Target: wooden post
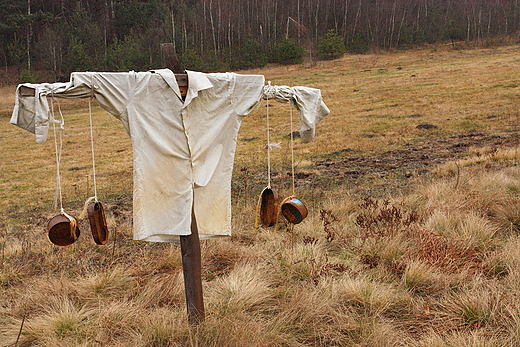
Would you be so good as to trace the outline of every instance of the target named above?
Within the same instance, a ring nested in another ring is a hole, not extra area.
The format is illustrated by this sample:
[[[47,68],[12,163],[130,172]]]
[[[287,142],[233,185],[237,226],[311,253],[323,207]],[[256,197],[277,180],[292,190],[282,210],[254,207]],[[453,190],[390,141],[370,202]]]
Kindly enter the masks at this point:
[[[177,74],[181,74],[185,73],[185,72],[181,65],[178,61],[177,57],[173,43],[162,43],[160,46],[161,51],[161,55],[163,68],[168,68]]]
[[[203,299],[201,272],[201,251],[197,225],[195,215],[192,210],[192,215],[191,230],[192,234],[187,236],[180,236],[183,270],[185,289],[186,301],[188,316],[188,320],[190,324],[197,324],[205,320],[205,313]]]
[[[193,207],[192,208],[191,235],[184,236],[180,236],[180,240],[184,281],[188,318],[189,324],[197,324],[205,320],[205,315],[203,297],[201,271],[201,251],[197,225]],[[176,75],[177,82],[183,97],[186,95],[189,82],[184,70],[179,63],[172,43],[163,43],[161,46],[161,52],[163,68],[170,68]]]

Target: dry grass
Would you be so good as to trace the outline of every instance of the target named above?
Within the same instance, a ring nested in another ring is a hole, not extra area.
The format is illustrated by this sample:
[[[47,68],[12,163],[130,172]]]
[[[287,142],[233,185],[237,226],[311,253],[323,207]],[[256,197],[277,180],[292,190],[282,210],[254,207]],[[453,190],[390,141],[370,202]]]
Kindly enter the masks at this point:
[[[516,102],[519,88],[517,46],[495,49],[458,51],[439,47],[399,53],[391,53],[355,56],[346,56],[339,61],[321,62],[312,67],[294,67],[270,69],[261,71],[274,83],[294,85],[299,84],[321,88],[328,105],[333,112],[323,123],[320,129],[322,135],[312,144],[304,147],[305,153],[328,153],[344,149],[379,151],[397,146],[422,136],[429,136],[429,132],[414,129],[417,124],[430,123],[439,127],[432,134],[438,136],[465,132],[469,129],[482,129],[498,131],[504,129],[504,125],[512,126],[518,116],[518,106]]]
[[[253,228],[256,197],[265,183],[265,110],[261,106],[245,119],[239,137],[233,186],[233,238],[203,242],[203,282],[207,314],[205,323],[192,328],[187,324],[179,245],[131,242],[131,212],[132,156],[130,142],[121,125],[94,106],[99,197],[105,202],[112,237],[108,245],[100,248],[90,239],[86,222],[81,222],[82,237],[71,247],[61,248],[49,244],[44,231],[48,218],[56,213],[52,206],[55,171],[53,141],[37,146],[32,135],[7,125],[13,100],[14,86],[0,89],[1,149],[0,216],[0,346],[14,346],[23,323],[17,346],[184,346],[197,347],[216,346],[354,346],[358,347],[391,346],[520,346],[520,172],[517,146],[474,144],[452,161],[429,166],[431,173],[400,180],[405,189],[382,196],[361,196],[347,180],[349,173],[336,172],[343,184],[329,187],[321,180],[320,160],[345,161],[352,157],[371,158],[388,151],[417,145],[419,157],[422,143],[438,143],[479,131],[502,139],[517,132],[519,85],[518,56],[520,45],[500,48],[458,51],[441,47],[402,52],[353,56],[309,66],[272,67],[259,71],[276,84],[305,85],[321,88],[332,114],[321,123],[315,142],[296,145],[298,181],[297,191],[309,207],[309,218],[293,228],[280,221],[278,231]],[[86,102],[62,102],[66,125],[62,174],[65,209],[77,216],[85,199],[93,194]],[[289,190],[288,112],[287,105],[270,106],[274,142],[282,141],[282,149],[273,153],[273,184],[286,194]],[[385,185],[389,180],[366,167],[368,178],[356,184]],[[438,126],[431,130],[415,128],[424,122]]]
[[[7,117],[11,115],[12,111],[15,101],[15,88],[11,86],[12,87],[0,87],[0,117]]]

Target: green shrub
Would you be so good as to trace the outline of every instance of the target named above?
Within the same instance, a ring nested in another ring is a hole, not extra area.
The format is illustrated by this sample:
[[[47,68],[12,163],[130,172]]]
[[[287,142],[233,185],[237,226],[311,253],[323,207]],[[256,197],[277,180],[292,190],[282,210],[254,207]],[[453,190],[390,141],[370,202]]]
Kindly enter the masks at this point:
[[[303,62],[304,48],[293,41],[289,39],[284,39],[284,40],[275,45],[273,49],[273,53],[271,57],[271,62],[275,63],[286,64],[298,64]]]
[[[208,72],[224,72],[229,70],[229,66],[227,62],[221,56],[213,54],[206,54],[203,59],[204,63],[203,68],[199,70],[201,71]]]
[[[442,35],[442,39],[451,41],[452,43],[456,41],[463,40],[465,39],[465,32],[464,30],[459,23],[453,20],[450,20],[448,24],[444,29],[444,31]]]
[[[20,83],[35,83],[35,79],[36,80],[34,71],[25,69],[20,73],[19,78]]]
[[[318,42],[317,46],[318,52],[321,57],[326,60],[330,60],[338,58],[342,56],[346,53],[346,48],[342,37],[337,33],[333,30],[329,30],[325,37],[321,38]]]
[[[19,83],[42,83],[51,81],[55,80],[55,74],[51,71],[43,70],[39,71],[25,69],[20,72],[18,79]]]
[[[70,71],[87,71],[90,67],[90,62],[88,49],[87,45],[83,43],[75,37],[73,37],[70,43],[70,48],[66,60],[66,65]]]
[[[401,32],[398,44],[400,46],[404,45],[405,46],[411,46],[419,44],[426,41],[426,35],[424,31],[425,30],[409,27],[404,27]]]
[[[110,47],[108,54],[109,69],[117,71],[128,71],[133,70],[140,71],[145,70],[150,67],[148,65],[149,61],[146,49],[144,49],[141,38],[136,35],[129,35],[124,40],[120,41],[116,39],[114,43]]]
[[[182,67],[183,67],[189,70],[196,71],[203,71],[204,69],[204,62],[202,58],[198,52],[194,49],[188,49],[178,56],[179,61]]]
[[[253,39],[249,39],[241,51],[240,68],[255,68],[262,67],[266,65],[268,61],[268,57],[267,52],[263,44]]]

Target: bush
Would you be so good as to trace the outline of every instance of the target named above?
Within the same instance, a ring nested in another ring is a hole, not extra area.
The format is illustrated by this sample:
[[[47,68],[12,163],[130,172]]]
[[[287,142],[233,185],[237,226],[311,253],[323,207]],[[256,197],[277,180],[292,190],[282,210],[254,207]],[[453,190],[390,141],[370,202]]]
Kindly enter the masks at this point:
[[[18,77],[18,82],[21,83],[42,83],[56,80],[56,76],[55,75],[52,71],[48,71],[46,70],[38,71],[25,69],[23,70],[22,70]]]
[[[400,37],[400,41],[399,39],[398,45],[411,46],[415,45],[420,44],[426,41],[426,35],[423,29],[417,29],[409,27],[405,27],[402,31]]]
[[[202,69],[199,71],[210,72],[224,72],[229,70],[229,64],[221,57],[217,55],[213,54],[206,54],[204,57],[204,65]]]
[[[188,49],[182,53],[178,56],[179,63],[186,69],[194,71],[203,71],[204,69],[204,62],[202,58],[198,52],[194,49]]]
[[[450,20],[448,24],[444,29],[444,31],[442,35],[442,39],[444,40],[448,40],[452,42],[465,40],[465,33],[463,28],[461,28],[460,24],[453,20]]]
[[[319,54],[322,58],[326,60],[330,60],[338,58],[342,56],[346,53],[346,48],[342,37],[337,33],[333,30],[329,30],[327,34],[323,38],[318,41],[317,49]]]
[[[253,39],[249,39],[246,43],[244,47],[241,51],[240,68],[256,68],[265,66],[268,62],[268,58],[266,50],[263,44]]]
[[[289,39],[285,39],[279,43],[274,46],[273,53],[271,58],[271,62],[275,63],[286,64],[298,64],[303,62],[304,48],[293,41]]]
[[[129,35],[122,41],[116,40],[110,47],[108,54],[108,65],[110,70],[121,71],[128,71],[132,70],[141,71],[148,69],[149,60],[146,49],[143,46],[141,38],[136,35]]]
[[[19,82],[22,83],[35,83],[36,79],[34,72],[35,71],[25,69],[25,70],[22,71],[19,76]]]
[[[90,69],[90,65],[89,50],[86,44],[82,43],[74,36],[70,42],[68,54],[66,61],[66,67],[71,71],[85,71]]]

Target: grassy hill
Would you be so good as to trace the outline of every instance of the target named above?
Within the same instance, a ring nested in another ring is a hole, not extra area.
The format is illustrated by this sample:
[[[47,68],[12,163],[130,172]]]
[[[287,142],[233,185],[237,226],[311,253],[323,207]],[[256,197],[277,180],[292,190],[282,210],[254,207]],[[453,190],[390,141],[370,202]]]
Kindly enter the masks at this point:
[[[275,66],[244,72],[263,74],[274,84],[303,85],[320,88],[331,113],[319,126],[316,139],[309,144],[295,143],[296,191],[309,208],[309,218],[293,228],[281,220],[277,230],[254,228],[257,196],[266,184],[266,102],[245,118],[238,138],[233,185],[233,237],[202,243],[206,322],[196,327],[187,326],[179,245],[131,241],[132,154],[130,140],[119,123],[93,104],[98,195],[105,204],[111,236],[107,246],[95,246],[86,221],[81,222],[82,237],[70,247],[55,247],[48,241],[45,230],[48,219],[58,212],[52,207],[56,171],[54,141],[36,146],[33,135],[8,124],[16,86],[0,89],[0,145],[2,149],[0,194],[0,346],[45,346],[464,346],[520,346],[520,170],[518,166],[520,77],[520,46],[456,51],[449,46],[438,46],[403,52],[347,56],[335,61],[284,67]],[[61,170],[65,210],[77,217],[86,198],[93,195],[87,101],[58,101],[66,122]],[[272,152],[273,186],[286,196],[291,191],[291,155],[289,143],[289,105],[269,103],[272,142],[281,142],[282,148]]]

